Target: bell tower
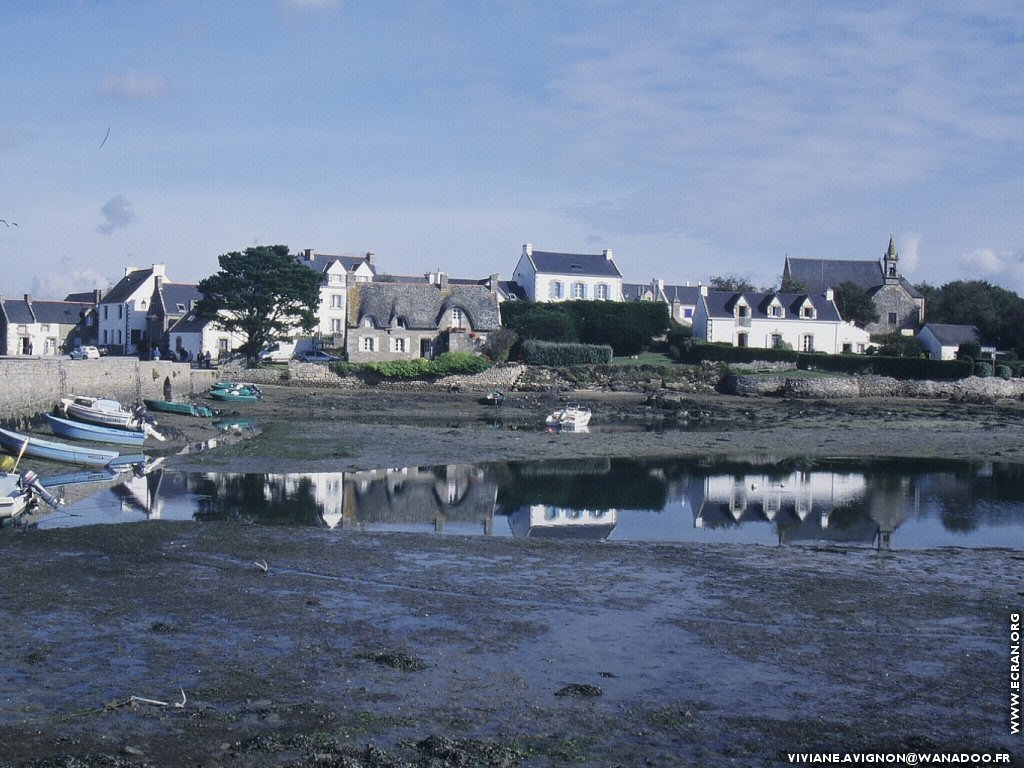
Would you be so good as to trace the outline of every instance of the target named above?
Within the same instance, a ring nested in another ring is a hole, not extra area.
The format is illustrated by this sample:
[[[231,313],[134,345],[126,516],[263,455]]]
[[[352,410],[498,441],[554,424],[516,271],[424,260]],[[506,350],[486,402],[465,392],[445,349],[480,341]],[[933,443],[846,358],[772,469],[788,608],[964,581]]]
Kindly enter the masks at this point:
[[[891,284],[898,283],[901,278],[898,265],[899,257],[895,246],[893,236],[890,236],[888,248],[882,259],[882,265],[884,280],[884,284]]]

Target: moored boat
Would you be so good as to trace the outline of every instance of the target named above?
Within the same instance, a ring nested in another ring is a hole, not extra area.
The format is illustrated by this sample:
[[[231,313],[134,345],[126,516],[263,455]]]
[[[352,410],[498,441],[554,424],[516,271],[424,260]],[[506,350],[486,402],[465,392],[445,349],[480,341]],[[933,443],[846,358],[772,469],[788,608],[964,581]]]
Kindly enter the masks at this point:
[[[506,397],[504,393],[500,390],[495,389],[488,392],[481,398],[480,402],[485,405],[489,405],[495,407],[502,405]]]
[[[143,405],[128,409],[118,401],[102,398],[79,396],[60,398],[59,408],[67,417],[81,421],[122,429],[134,429],[141,430],[142,423],[156,424]]]
[[[105,466],[118,456],[118,452],[82,445],[63,443],[46,440],[0,428],[0,444],[9,452],[15,455],[24,455],[70,463],[97,466]]]
[[[165,440],[163,436],[147,424],[143,423],[141,431],[130,430],[107,427],[87,422],[82,422],[58,417],[51,414],[46,414],[47,421],[55,436],[63,438],[141,447],[147,437],[154,437],[161,441]]]
[[[211,389],[208,394],[211,398],[222,401],[233,402],[256,402],[262,399],[262,393],[260,389],[254,385],[236,385],[236,386],[223,388]]]
[[[550,414],[545,420],[546,426],[569,431],[580,429],[588,425],[592,415],[590,410],[581,406],[578,402],[570,401],[565,407]]]
[[[36,507],[40,499],[56,508],[60,503],[56,498],[52,496],[40,482],[35,472],[28,470],[21,473],[0,472],[0,520],[17,517],[26,511]]]
[[[186,415],[208,418],[215,416],[213,410],[207,406],[190,403],[148,399],[144,399],[144,404],[149,410],[153,411]]]

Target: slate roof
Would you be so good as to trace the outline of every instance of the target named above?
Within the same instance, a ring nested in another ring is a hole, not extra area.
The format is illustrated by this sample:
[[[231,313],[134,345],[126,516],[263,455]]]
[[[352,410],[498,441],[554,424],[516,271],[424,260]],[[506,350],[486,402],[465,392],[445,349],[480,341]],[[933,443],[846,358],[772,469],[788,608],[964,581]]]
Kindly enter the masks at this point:
[[[577,275],[600,277],[621,278],[621,274],[613,261],[602,254],[578,254],[558,253],[533,250],[529,257],[537,273],[564,275],[568,276]]]
[[[44,323],[70,325],[76,325],[81,319],[83,311],[95,307],[91,302],[43,301],[33,300],[32,309],[38,323]]]
[[[663,285],[664,301],[671,302],[678,302],[684,305],[696,305],[700,300],[700,286],[675,285]],[[651,283],[623,283],[622,288],[624,301],[639,301],[645,292],[650,291],[653,287]]]
[[[167,332],[168,334],[183,333],[199,333],[212,321],[201,317],[195,309],[190,309],[170,326]]]
[[[884,284],[884,275],[880,261],[864,260],[838,260],[786,257],[786,265],[788,273],[793,279],[802,283],[807,291],[811,295],[822,294],[828,288],[834,288],[844,282],[852,282],[867,291],[873,291]],[[900,276],[899,283],[913,299],[924,298],[905,278]]]
[[[445,313],[456,307],[463,309],[473,330],[492,330],[501,327],[496,294],[479,285],[449,285],[446,289],[428,282],[394,282],[364,283],[357,286],[358,295],[356,323],[360,324],[365,317],[372,317],[377,327],[388,327],[399,317],[403,318],[409,329],[439,329]]]
[[[942,346],[958,346],[963,343],[970,342],[982,343],[981,335],[977,328],[971,325],[941,324],[933,323],[927,323],[921,330],[929,329]]]
[[[124,277],[102,297],[102,303],[122,303],[128,300],[138,289],[145,281],[153,275],[153,268],[136,269]]]
[[[334,263],[337,262],[343,266],[346,272],[352,272],[361,265],[366,264],[374,275],[376,275],[376,269],[374,265],[366,260],[366,256],[342,255],[337,255],[316,253],[313,259],[309,260],[304,258],[299,260],[299,263],[315,271],[323,273]]]
[[[813,297],[805,294],[721,291],[710,290],[705,300],[710,318],[730,318],[734,316],[734,309],[741,296],[750,307],[752,319],[779,319],[769,317],[766,311],[776,296],[786,311],[786,319],[799,318],[799,310],[808,298],[815,308],[817,321],[841,321],[841,318],[833,302],[827,300],[822,296]]]
[[[15,299],[4,299],[0,300],[0,306],[8,322],[12,324],[33,324],[35,320],[28,303],[22,298]]]
[[[182,310],[177,305],[183,306],[187,312],[191,302],[197,302],[203,297],[195,284],[161,282],[159,294],[162,299],[164,311],[169,316],[177,316],[183,314]]]

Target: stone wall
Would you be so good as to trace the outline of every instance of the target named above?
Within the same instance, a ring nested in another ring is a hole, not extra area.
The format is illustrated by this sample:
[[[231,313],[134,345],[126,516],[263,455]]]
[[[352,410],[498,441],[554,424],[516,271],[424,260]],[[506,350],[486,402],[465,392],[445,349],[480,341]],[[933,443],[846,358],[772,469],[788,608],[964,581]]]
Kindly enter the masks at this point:
[[[96,396],[134,403],[146,398],[180,400],[204,391],[218,378],[218,371],[191,369],[188,364],[162,361],[143,361],[125,357],[110,357],[97,360],[72,360],[65,358],[22,358],[0,359],[0,422],[17,422],[52,410],[60,398],[72,395]]]
[[[732,375],[723,379],[723,392],[747,396],[782,396],[807,399],[820,399],[866,397],[942,398],[955,400],[984,401],[1024,398],[1024,379],[1005,380],[997,377],[974,377],[953,381],[934,381],[900,380],[888,377],[869,375],[850,377],[800,377],[781,374],[774,376],[754,376]]]

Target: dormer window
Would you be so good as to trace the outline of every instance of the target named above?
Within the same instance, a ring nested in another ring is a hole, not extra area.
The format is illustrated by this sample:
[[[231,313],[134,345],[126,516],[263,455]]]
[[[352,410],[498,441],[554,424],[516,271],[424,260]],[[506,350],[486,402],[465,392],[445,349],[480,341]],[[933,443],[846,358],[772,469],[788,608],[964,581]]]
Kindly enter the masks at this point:
[[[767,310],[767,315],[772,318],[780,319],[785,317],[785,310],[779,303],[772,303]]]
[[[458,308],[453,308],[451,314],[451,327],[460,329],[464,328],[464,314],[462,309]]]
[[[806,304],[801,307],[800,314],[801,319],[816,319],[816,310],[811,304]]]
[[[582,266],[579,264],[570,264],[570,272],[577,273],[583,272],[582,271]]]

